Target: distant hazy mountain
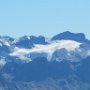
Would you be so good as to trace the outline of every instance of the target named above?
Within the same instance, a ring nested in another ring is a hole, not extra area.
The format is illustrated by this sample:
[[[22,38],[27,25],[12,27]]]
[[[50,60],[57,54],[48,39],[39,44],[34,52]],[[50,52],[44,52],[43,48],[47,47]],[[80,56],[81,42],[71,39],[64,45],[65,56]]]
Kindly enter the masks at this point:
[[[51,38],[46,38],[43,36],[37,36],[39,37],[33,36],[24,36],[18,39],[15,39],[11,37],[7,36],[0,36],[0,90],[90,90],[90,40],[87,39],[83,33],[72,33],[68,31],[61,33]]]

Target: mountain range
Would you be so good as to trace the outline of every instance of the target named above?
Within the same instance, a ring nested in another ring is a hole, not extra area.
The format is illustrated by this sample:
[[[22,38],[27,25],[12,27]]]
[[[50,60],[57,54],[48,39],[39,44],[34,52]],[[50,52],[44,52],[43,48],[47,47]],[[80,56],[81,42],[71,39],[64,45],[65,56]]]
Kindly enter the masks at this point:
[[[74,33],[67,31],[62,33],[61,33],[54,36],[50,38],[47,38],[43,36],[24,36],[17,39],[7,36],[0,36],[0,90],[90,90],[90,40],[86,38],[84,34],[82,33]]]

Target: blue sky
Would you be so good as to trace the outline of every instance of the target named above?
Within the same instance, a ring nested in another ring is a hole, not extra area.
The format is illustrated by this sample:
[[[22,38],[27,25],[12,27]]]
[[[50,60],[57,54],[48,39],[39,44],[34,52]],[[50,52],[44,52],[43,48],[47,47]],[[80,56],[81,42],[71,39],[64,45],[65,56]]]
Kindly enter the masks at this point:
[[[20,37],[24,35],[43,35],[49,37],[50,37],[61,32],[68,31],[74,32],[79,33],[77,32],[82,32],[86,34],[89,39],[90,37],[90,4],[90,0],[0,0],[0,35],[7,35],[15,37]]]

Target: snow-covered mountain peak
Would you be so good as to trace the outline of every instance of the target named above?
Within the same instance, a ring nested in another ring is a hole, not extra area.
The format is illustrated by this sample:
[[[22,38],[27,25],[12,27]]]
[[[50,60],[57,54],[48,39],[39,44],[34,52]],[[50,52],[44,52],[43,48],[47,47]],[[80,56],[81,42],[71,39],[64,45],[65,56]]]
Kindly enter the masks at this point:
[[[88,57],[86,56],[90,56],[90,41],[86,39],[84,34],[80,33],[79,34],[75,34],[67,31],[67,32],[62,33],[57,35],[52,38],[46,38],[43,36],[24,36],[18,39],[14,39],[10,37],[0,37],[0,51],[1,49],[0,55],[1,57],[5,57],[6,61],[13,61],[13,60],[17,62],[17,60],[21,61],[25,61],[28,62],[33,60],[38,57],[44,57],[48,59],[49,61],[53,60],[60,61],[64,59],[66,60],[77,61],[81,60],[82,59]]]
[[[54,41],[49,43],[49,44],[44,45],[40,44],[34,44],[34,47],[30,49],[22,48],[15,47],[13,52],[9,54],[12,56],[16,56],[19,57],[28,55],[29,53],[29,55],[33,53],[34,54],[35,53],[39,54],[43,53],[47,55],[48,58],[51,58],[53,53],[57,50],[60,49],[64,48],[65,49],[69,52],[72,51],[74,52],[75,50],[79,50],[79,48],[81,44],[81,43],[71,40],[57,40],[59,41]]]
[[[0,44],[1,42],[0,46],[4,45],[9,46],[10,46],[10,41],[4,38],[0,38]]]
[[[77,34],[72,33],[67,31],[67,32],[62,33],[55,36],[53,37],[55,38],[46,38],[42,36],[24,36],[18,39],[17,40],[9,37],[0,37],[0,90],[35,90],[36,88],[39,90],[48,90],[46,89],[55,90],[68,90],[72,88],[73,90],[89,90],[90,88],[90,41],[86,39],[84,34],[81,33]],[[45,82],[42,81],[46,80],[45,81]],[[57,87],[61,86],[60,87],[60,88]]]

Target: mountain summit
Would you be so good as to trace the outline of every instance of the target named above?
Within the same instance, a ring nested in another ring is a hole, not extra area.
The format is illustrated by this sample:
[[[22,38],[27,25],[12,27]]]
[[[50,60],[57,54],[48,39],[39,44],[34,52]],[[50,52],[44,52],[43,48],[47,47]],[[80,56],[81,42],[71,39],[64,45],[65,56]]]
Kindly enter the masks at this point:
[[[89,90],[90,88],[90,63],[90,42],[85,36],[83,33],[72,33],[68,31],[61,33],[47,40],[44,36],[37,36],[39,37],[33,36],[24,36],[18,39],[14,39],[10,37],[6,36],[3,37],[2,35],[0,38],[0,90],[73,90]]]
[[[52,39],[53,40],[63,40],[61,39],[70,40],[74,40],[80,42],[84,42],[88,41],[83,33],[72,33],[69,31],[65,31],[67,32],[64,32],[54,36]]]

